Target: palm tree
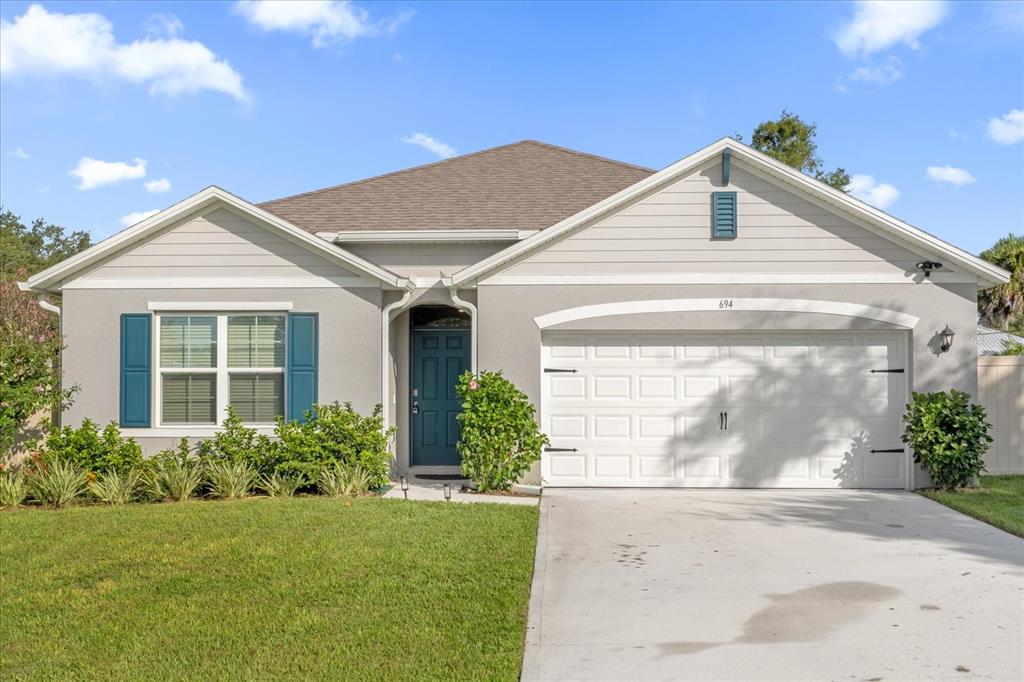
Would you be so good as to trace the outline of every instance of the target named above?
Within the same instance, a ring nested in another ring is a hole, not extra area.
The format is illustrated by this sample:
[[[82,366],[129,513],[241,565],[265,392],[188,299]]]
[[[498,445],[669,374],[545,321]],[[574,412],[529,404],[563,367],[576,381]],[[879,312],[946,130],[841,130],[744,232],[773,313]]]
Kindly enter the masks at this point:
[[[982,258],[1010,272],[1012,277],[1007,283],[980,291],[978,295],[978,305],[981,324],[1005,331],[1024,331],[1024,237],[1012,233],[1000,239],[990,248],[980,254]]]

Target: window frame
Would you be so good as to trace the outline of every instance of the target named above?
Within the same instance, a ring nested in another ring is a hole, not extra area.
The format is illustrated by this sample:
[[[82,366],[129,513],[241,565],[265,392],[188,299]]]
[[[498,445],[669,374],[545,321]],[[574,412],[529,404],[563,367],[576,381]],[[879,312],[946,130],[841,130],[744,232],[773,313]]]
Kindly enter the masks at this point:
[[[287,352],[289,315],[286,307],[276,310],[259,309],[247,310],[240,309],[222,310],[169,310],[153,312],[153,351],[155,376],[153,382],[154,425],[159,429],[214,429],[219,427],[227,415],[227,409],[230,402],[230,374],[282,374],[282,391],[287,392]],[[235,317],[278,317],[284,320],[284,365],[280,367],[228,367],[228,318]],[[216,354],[214,367],[204,368],[174,367],[164,368],[161,364],[161,351],[160,342],[162,321],[164,317],[193,317],[214,317],[216,321],[215,334]],[[163,421],[163,374],[216,374],[215,389],[216,393],[215,422],[169,423]],[[276,421],[266,422],[244,422],[246,426],[259,429],[274,428]],[[282,395],[282,409],[287,410],[286,395]]]

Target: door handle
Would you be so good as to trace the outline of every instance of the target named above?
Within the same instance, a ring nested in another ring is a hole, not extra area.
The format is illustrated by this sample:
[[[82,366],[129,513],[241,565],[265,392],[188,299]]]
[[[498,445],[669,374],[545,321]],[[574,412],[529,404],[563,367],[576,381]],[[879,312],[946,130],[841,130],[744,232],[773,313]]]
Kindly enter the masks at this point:
[[[413,401],[412,406],[412,414],[415,415],[419,414],[419,405],[418,401]]]
[[[720,430],[724,430],[724,411],[720,411],[719,416],[720,421],[719,426]]]
[[[724,424],[725,430],[728,430],[728,413],[726,410],[724,413]]]

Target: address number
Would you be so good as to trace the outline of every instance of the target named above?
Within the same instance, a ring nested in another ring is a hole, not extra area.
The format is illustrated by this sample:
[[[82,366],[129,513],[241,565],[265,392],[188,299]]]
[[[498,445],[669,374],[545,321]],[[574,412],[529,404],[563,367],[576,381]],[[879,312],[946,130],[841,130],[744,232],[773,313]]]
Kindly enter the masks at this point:
[[[723,309],[732,309],[734,304],[732,299],[721,299],[718,308]]]

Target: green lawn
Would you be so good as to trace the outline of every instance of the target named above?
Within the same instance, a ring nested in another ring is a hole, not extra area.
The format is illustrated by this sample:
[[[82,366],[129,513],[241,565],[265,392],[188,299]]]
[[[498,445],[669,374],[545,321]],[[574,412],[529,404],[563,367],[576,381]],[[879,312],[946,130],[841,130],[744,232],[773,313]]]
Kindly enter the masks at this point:
[[[536,534],[537,508],[511,505],[408,502],[367,498],[346,501],[309,497],[301,498],[74,508],[60,511],[24,510],[0,514],[0,678],[50,679],[342,678],[347,679],[516,679],[520,669]]]
[[[927,490],[919,491],[924,495],[949,507],[1019,536],[1024,537],[1024,475],[1007,475],[1003,476],[981,476],[982,487],[976,490],[950,491]]]

